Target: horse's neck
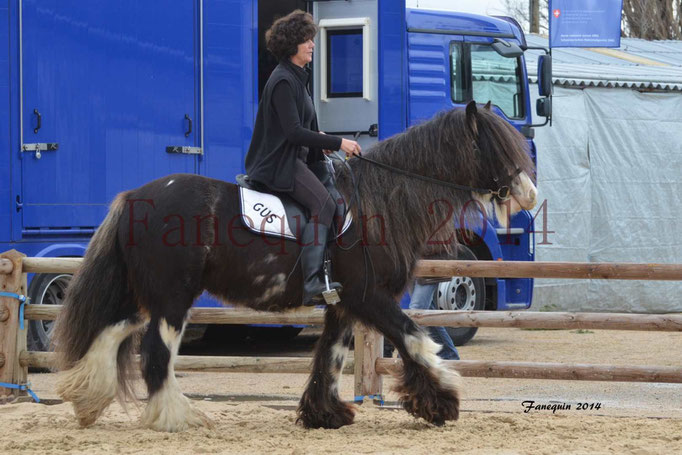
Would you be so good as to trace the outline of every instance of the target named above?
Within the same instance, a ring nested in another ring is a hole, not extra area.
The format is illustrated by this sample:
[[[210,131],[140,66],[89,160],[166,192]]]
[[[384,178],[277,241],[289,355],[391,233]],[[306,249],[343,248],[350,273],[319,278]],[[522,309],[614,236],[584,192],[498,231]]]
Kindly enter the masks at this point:
[[[432,187],[416,184],[409,181],[409,177],[394,174],[395,185],[390,189],[386,188],[382,189],[373,188],[362,178],[373,172],[392,172],[385,169],[372,169],[373,163],[360,161],[351,167],[359,193],[356,197],[363,200],[362,206],[371,207],[378,211],[385,209],[385,213],[360,213],[360,223],[368,223],[377,222],[376,217],[385,222],[386,235],[385,239],[390,249],[403,252],[405,257],[418,257],[440,228],[444,228],[446,215],[452,216],[453,210],[449,210],[437,205],[438,196]],[[347,171],[340,171],[341,175],[339,189],[347,200],[357,201],[352,195],[354,194],[353,180]],[[364,234],[369,227],[365,225],[360,231]],[[400,168],[413,172],[408,166]],[[357,211],[357,203],[353,202],[354,207]],[[382,159],[371,156],[378,161]],[[405,190],[411,192],[406,195]]]

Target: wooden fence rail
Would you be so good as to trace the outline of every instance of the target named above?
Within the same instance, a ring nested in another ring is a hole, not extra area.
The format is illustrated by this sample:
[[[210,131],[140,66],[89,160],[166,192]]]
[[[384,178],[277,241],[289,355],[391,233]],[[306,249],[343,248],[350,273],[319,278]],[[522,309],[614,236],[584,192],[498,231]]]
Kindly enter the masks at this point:
[[[682,367],[650,366],[645,367],[581,364],[461,360],[459,361],[442,361],[446,366],[466,377],[573,380],[592,381],[646,382],[669,383],[682,383]],[[312,359],[296,357],[247,357],[225,356],[178,356],[175,365],[176,371],[240,372],[261,373],[310,373]],[[19,362],[24,367],[51,368],[54,354],[49,352],[36,352],[22,351],[19,356]],[[398,373],[402,366],[402,360],[381,358],[376,361],[375,369],[377,374],[381,375]],[[354,360],[349,360],[344,368],[344,374],[353,373],[355,365]]]
[[[604,365],[524,362],[479,361],[470,360],[442,361],[448,367],[457,371],[463,376],[472,377],[501,378],[570,380],[593,381],[640,382],[675,383],[682,383],[682,367],[648,366],[626,366]],[[400,359],[378,359],[376,363],[376,370],[378,374],[389,374],[399,372],[403,364]]]
[[[418,263],[416,275],[423,277],[443,277],[458,276],[512,278],[564,278],[643,280],[677,280],[682,281],[682,264],[611,263],[534,262],[514,261],[469,261],[425,260]],[[82,262],[82,258],[25,258],[23,266],[24,273],[74,273]]]
[[[311,359],[304,357],[250,357],[228,356],[178,356],[174,367],[176,371],[234,372],[265,373],[309,373],[311,369]],[[22,366],[46,369],[52,368],[55,354],[51,352],[22,351],[19,356],[19,361]],[[350,360],[344,368],[344,373],[353,373],[354,364]],[[135,356],[137,361],[139,362],[139,356]]]
[[[513,312],[479,311],[466,312],[433,310],[406,310],[405,313],[421,326],[519,328],[629,330],[646,331],[666,331],[677,332],[682,331],[682,314],[583,313],[561,312]],[[272,313],[241,309],[219,308],[192,308],[188,323],[205,324],[255,324],[318,325],[324,323],[324,310],[318,308],[282,313]],[[54,320],[61,309],[60,305],[26,305],[25,316],[27,320]]]
[[[682,314],[577,313],[561,312],[503,312],[407,311],[408,315],[418,323],[425,326],[470,327],[513,327],[518,328],[682,331]],[[525,277],[648,280],[682,280],[682,264],[514,262],[508,261],[419,261],[416,275],[424,277],[447,277],[454,276],[520,278]],[[656,382],[682,383],[682,368],[666,366],[646,367],[626,366],[462,360],[443,362],[464,376],[507,378]],[[6,382],[25,383],[28,367],[49,368],[55,354],[47,352],[31,352],[26,350],[26,329],[19,330],[17,304],[13,299],[0,299],[0,378]],[[383,337],[362,327],[356,327],[355,358],[344,368],[344,372],[355,371],[355,396],[382,394],[381,376],[401,369],[401,359],[382,359]],[[176,370],[195,371],[297,373],[310,372],[311,360],[304,358],[178,356]],[[311,325],[324,323],[324,310],[308,309],[284,313],[270,313],[239,309],[213,308],[196,308],[191,310],[189,322],[201,324],[257,324]],[[0,256],[0,283],[11,283],[12,292],[26,293],[26,273],[74,273],[82,263],[82,258],[22,258],[14,251]],[[25,320],[53,320],[61,308],[55,305],[25,305]],[[12,391],[15,395],[23,392]]]

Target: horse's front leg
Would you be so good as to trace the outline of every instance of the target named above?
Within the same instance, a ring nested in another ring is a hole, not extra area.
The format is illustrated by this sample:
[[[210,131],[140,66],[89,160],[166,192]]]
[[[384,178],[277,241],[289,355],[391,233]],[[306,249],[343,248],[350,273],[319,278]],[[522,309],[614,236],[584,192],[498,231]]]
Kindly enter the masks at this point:
[[[350,322],[345,318],[341,316],[341,311],[336,306],[327,308],[324,330],[316,346],[312,373],[309,379],[297,410],[298,420],[307,428],[336,428],[353,423],[354,415],[353,406],[340,400],[338,392],[339,383],[352,335],[352,328]]]
[[[352,308],[353,316],[368,326],[374,327],[386,336],[398,350],[403,362],[403,370],[394,389],[398,393],[404,408],[410,413],[436,425],[442,425],[448,420],[457,420],[459,413],[459,374],[447,369],[441,364],[441,360],[437,354],[442,347],[433,341],[424,330],[413,322],[400,308],[396,301],[389,296],[378,295],[374,297],[370,304],[357,305]]]
[[[190,401],[181,391],[175,376],[174,366],[184,330],[184,315],[173,314],[167,310],[168,318],[163,318],[153,315],[147,331],[142,340],[141,347],[141,363],[143,375],[149,392],[149,398],[148,403],[141,418],[141,422],[144,427],[151,428],[158,431],[175,432],[182,431],[194,426],[206,426],[210,428],[214,425],[204,413],[192,405]]]

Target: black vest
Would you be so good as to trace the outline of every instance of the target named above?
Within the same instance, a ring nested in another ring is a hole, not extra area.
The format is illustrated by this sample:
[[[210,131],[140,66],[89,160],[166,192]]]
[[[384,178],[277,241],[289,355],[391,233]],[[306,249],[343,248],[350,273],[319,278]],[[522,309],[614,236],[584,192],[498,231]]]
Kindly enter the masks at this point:
[[[265,185],[274,191],[288,192],[293,190],[293,184],[295,161],[300,156],[305,155],[305,150],[288,142],[282,129],[280,121],[272,105],[272,92],[279,81],[286,80],[294,91],[299,118],[302,126],[314,131],[319,131],[315,113],[307,86],[307,72],[303,69],[294,67],[293,63],[287,60],[279,63],[265,85],[259,105],[252,138],[245,162],[245,168],[249,178]],[[318,149],[310,149],[307,155],[307,162],[311,163],[323,159],[323,152]]]

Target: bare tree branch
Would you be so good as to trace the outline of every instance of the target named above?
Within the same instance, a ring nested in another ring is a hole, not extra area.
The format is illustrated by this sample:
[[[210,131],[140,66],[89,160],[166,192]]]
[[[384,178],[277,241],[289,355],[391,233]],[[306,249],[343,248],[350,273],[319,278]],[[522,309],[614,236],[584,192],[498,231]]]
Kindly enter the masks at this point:
[[[507,14],[520,22],[525,31],[530,31],[530,15],[529,0],[504,0],[504,8]],[[549,7],[548,0],[538,0],[539,16],[539,34],[548,34],[548,13]]]
[[[623,0],[623,21],[625,26],[623,32],[623,36],[640,38],[648,40],[682,39],[682,3],[678,0]]]

